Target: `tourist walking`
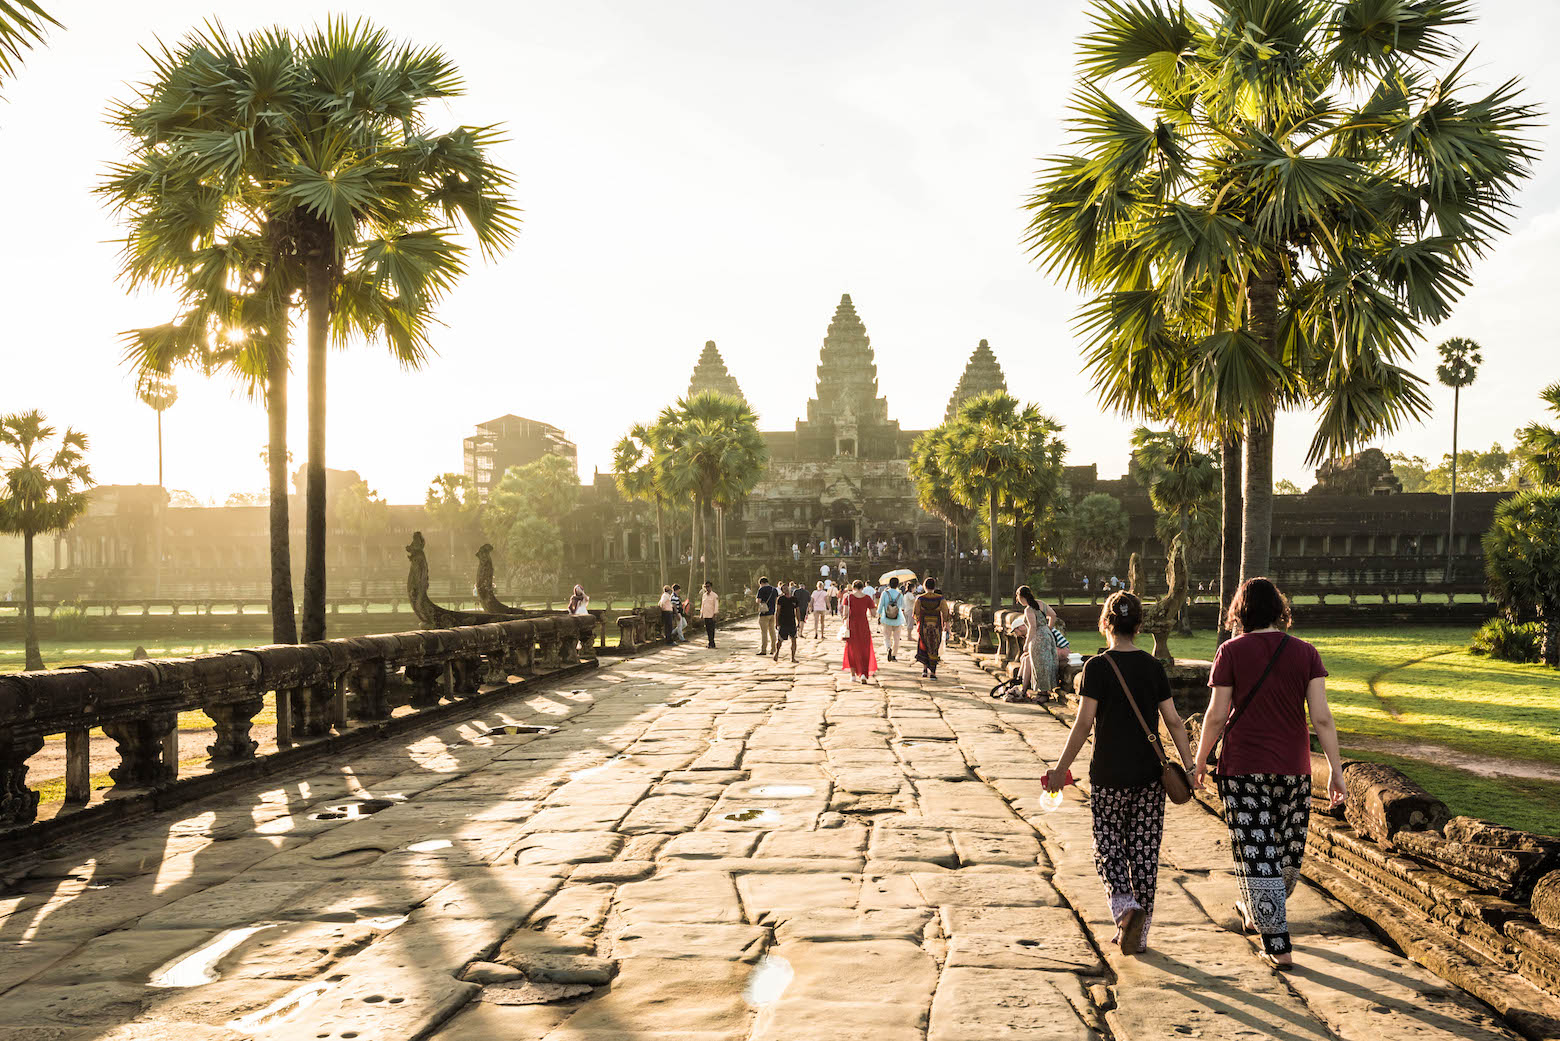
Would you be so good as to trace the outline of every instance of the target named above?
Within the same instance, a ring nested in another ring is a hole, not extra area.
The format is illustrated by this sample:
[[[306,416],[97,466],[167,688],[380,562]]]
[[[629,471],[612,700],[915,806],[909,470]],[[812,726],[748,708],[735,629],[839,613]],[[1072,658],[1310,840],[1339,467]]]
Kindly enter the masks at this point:
[[[824,636],[824,622],[828,613],[828,594],[824,587],[824,583],[820,581],[811,594],[809,606],[809,613],[813,620],[814,626],[813,636],[821,640]]]
[[[588,615],[589,597],[581,585],[575,584],[566,609],[570,615]]]
[[[923,678],[935,679],[943,636],[949,620],[949,609],[945,599],[938,591],[936,579],[926,578],[922,592],[916,598],[912,619],[917,635],[917,648],[915,660],[923,665]]]
[[[829,600],[829,615],[836,616],[839,612],[839,589],[835,585],[831,579],[826,581],[825,585]]]
[[[757,654],[764,655],[770,653],[775,641],[775,605],[779,592],[771,585],[767,577],[760,577],[758,589],[754,597],[759,605],[758,619],[761,638],[761,646]]]
[[[674,617],[674,634],[677,642],[687,642],[685,634],[686,624],[686,605],[684,601],[680,584],[674,583],[672,587],[672,609]]]
[[[719,598],[715,591],[711,582],[705,581],[701,598],[700,615],[707,637],[708,647],[712,649],[716,648],[715,639],[716,624],[719,611]]]
[[[1015,599],[1023,611],[1026,631],[1024,649],[1020,657],[1020,678],[1024,690],[1049,694],[1057,686],[1058,672],[1057,643],[1050,624],[1056,613],[1050,606],[1037,599],[1028,585],[1022,585],[1016,590]]]
[[[1213,693],[1198,747],[1194,785],[1200,786],[1211,771],[1225,806],[1240,900],[1234,905],[1244,931],[1260,933],[1263,960],[1278,969],[1292,966],[1292,946],[1285,903],[1299,881],[1308,828],[1312,779],[1309,732],[1314,729],[1329,766],[1328,793],[1334,807],[1346,798],[1337,733],[1326,695],[1326,670],[1314,645],[1288,635],[1291,617],[1288,601],[1270,579],[1258,577],[1243,582],[1231,602],[1226,623],[1236,635],[1218,648],[1210,678]],[[1222,735],[1224,741],[1215,763],[1211,754]]]
[[[665,584],[658,606],[661,611],[665,643],[670,644],[675,644],[675,624],[673,612],[672,587]]]
[[[878,618],[884,635],[886,657],[889,662],[895,662],[906,623],[905,602],[906,598],[897,577],[893,577],[882,591],[878,604]]]
[[[871,599],[864,593],[862,580],[856,580],[843,599],[844,625],[846,635],[843,662],[843,670],[851,673],[853,681],[865,684],[878,668],[870,622],[873,606]]]
[[[773,657],[775,661],[779,660],[782,646],[786,641],[790,642],[791,661],[796,662],[796,644],[799,626],[797,611],[798,606],[789,583],[783,583],[775,602],[776,633]]]
[[[1094,730],[1093,750],[1089,770],[1095,865],[1106,892],[1109,910],[1118,930],[1112,940],[1127,955],[1146,951],[1154,907],[1166,798],[1160,753],[1150,738],[1150,726],[1157,743],[1159,719],[1164,722],[1183,764],[1193,761],[1186,729],[1176,710],[1164,667],[1152,654],[1137,647],[1133,641],[1142,624],[1142,602],[1132,593],[1118,590],[1106,599],[1098,627],[1107,640],[1108,650],[1089,659],[1084,668],[1077,716],[1059,759],[1044,779],[1047,791],[1060,792],[1075,757]]]
[[[805,634],[805,621],[809,611],[810,603],[810,592],[804,583],[800,582],[792,583],[791,594],[796,610],[797,631],[798,639]]]

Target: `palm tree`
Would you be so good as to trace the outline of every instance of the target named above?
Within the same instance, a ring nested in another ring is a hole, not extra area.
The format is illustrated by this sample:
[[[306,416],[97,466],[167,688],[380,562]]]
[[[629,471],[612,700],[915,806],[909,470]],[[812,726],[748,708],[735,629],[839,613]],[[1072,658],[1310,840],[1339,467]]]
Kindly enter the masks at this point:
[[[1518,432],[1518,449],[1526,457],[1523,467],[1538,485],[1549,486],[1560,485],[1560,429],[1532,422]],[[1560,418],[1560,381],[1546,387],[1541,393],[1541,397],[1556,416]]]
[[[443,473],[432,479],[425,495],[425,511],[434,529],[444,529],[449,535],[449,568],[454,572],[457,538],[463,534],[469,537],[479,531],[483,505],[475,481],[465,474]]]
[[[1513,80],[1477,97],[1466,83],[1465,59],[1442,72],[1435,65],[1454,56],[1453,28],[1471,20],[1464,2],[1378,4],[1367,0],[1219,0],[1207,18],[1177,3],[1095,1],[1092,31],[1081,40],[1080,85],[1074,97],[1073,154],[1049,161],[1030,200],[1029,249],[1042,266],[1095,294],[1081,316],[1092,339],[1086,356],[1105,404],[1155,420],[1192,411],[1208,422],[1243,429],[1242,576],[1267,572],[1271,539],[1273,420],[1279,408],[1314,405],[1320,410],[1309,459],[1325,459],[1427,412],[1422,382],[1402,366],[1422,325],[1443,319],[1468,283],[1470,266],[1503,230],[1515,188],[1528,174],[1533,152],[1524,136],[1536,117]],[[1131,107],[1114,101],[1101,86],[1120,77],[1136,94]],[[1234,460],[1225,441],[1224,468],[1229,475]]]
[[[40,534],[65,531],[87,510],[89,499],[86,490],[94,483],[84,457],[89,443],[85,434],[68,427],[54,447],[49,444],[56,432],[41,412],[35,410],[0,417],[0,446],[8,450],[6,457],[0,459],[4,481],[3,495],[0,499],[0,531],[23,536],[24,566],[25,668],[32,671],[44,668],[37,638],[34,610],[34,538]]]
[[[757,417],[741,398],[708,390],[682,399],[662,412],[657,424],[664,432],[664,459],[662,470],[671,494],[691,496],[693,507],[689,592],[696,588],[695,571],[703,563],[701,580],[708,579],[708,527],[706,515],[716,502],[734,503],[750,492],[762,475],[767,459],[767,448],[757,427]]]
[[[398,44],[368,23],[334,19],[297,39],[277,28],[234,39],[214,25],[155,56],[157,76],[110,117],[132,142],[132,155],[100,189],[132,217],[124,267],[131,280],[183,284],[187,313],[164,336],[140,335],[132,346],[141,365],[167,354],[180,361],[209,341],[212,327],[258,318],[270,353],[257,358],[236,352],[237,363],[266,380],[268,401],[278,402],[287,358],[281,342],[290,312],[299,303],[307,310],[308,427],[303,640],[322,639],[325,628],[325,469],[326,357],[330,342],[383,338],[400,365],[415,369],[428,358],[435,307],[466,270],[461,228],[471,232],[485,256],[506,248],[518,230],[518,213],[507,197],[511,179],[486,153],[500,139],[492,128],[460,127],[438,134],[428,122],[429,107],[464,91],[458,71],[439,50]]]
[[[655,506],[657,556],[659,568],[659,584],[665,586],[668,581],[663,523],[664,484],[660,473],[662,432],[653,426],[640,423],[634,425],[614,448],[613,464],[619,491],[627,500],[653,502]]]
[[[366,581],[368,570],[368,543],[371,537],[388,531],[390,518],[388,504],[364,481],[359,481],[338,492],[334,506],[336,520],[343,530],[358,537],[360,553],[360,597],[367,598]]]
[[[163,465],[162,413],[174,405],[178,397],[177,387],[169,373],[151,370],[140,373],[136,391],[139,400],[154,410],[157,416],[158,486],[165,487]]]
[[[0,3],[0,83],[16,74],[23,52],[41,43],[49,25],[59,27],[60,23],[32,0],[6,0]]]
[[[944,523],[943,565],[942,574],[946,582],[952,568],[954,533],[970,522],[971,514],[955,493],[953,479],[943,465],[950,452],[949,431],[952,423],[947,423],[921,434],[912,444],[908,466],[909,475],[915,486],[919,507]]]
[[[1171,560],[1179,551],[1183,562],[1189,565],[1200,533],[1216,513],[1221,483],[1218,460],[1212,455],[1198,450],[1195,441],[1174,430],[1156,431],[1140,426],[1132,435],[1132,459],[1136,466],[1138,480],[1147,490],[1158,517],[1156,530]]]
[[[1050,496],[1060,479],[1060,442],[1049,443],[1060,428],[1033,405],[1024,405],[1006,392],[996,391],[974,397],[962,404],[941,445],[940,467],[951,476],[954,494],[969,508],[986,510],[988,529],[987,543],[991,605],[994,609],[1001,602],[998,575],[998,525],[1004,498],[1011,504],[1038,502]],[[1042,472],[1045,466],[1053,465],[1054,452],[1054,475]]]
[[[1437,376],[1440,383],[1454,389],[1454,414],[1453,421],[1448,530],[1445,571],[1443,581],[1449,584],[1452,580],[1453,544],[1455,529],[1455,501],[1457,486],[1458,431],[1461,389],[1475,381],[1478,366],[1482,363],[1482,353],[1478,344],[1468,338],[1456,337],[1441,343],[1437,349],[1442,361],[1437,368]]]

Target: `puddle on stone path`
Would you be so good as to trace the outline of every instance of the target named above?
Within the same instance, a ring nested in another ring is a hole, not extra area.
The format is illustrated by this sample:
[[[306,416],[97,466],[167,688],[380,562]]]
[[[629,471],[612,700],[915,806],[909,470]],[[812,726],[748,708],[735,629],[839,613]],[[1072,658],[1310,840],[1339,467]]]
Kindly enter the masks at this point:
[[[477,724],[480,736],[505,736],[545,734],[551,734],[558,731],[559,727],[551,725],[531,724],[503,724],[496,726],[488,726],[484,724]]]
[[[619,755],[610,758],[601,764],[572,772],[568,775],[571,780],[576,780],[594,776],[606,771],[612,766],[627,759],[627,755]]]
[[[394,805],[396,801],[405,801],[403,796],[401,800],[394,800],[387,798],[373,798],[352,802],[327,806],[324,810],[309,815],[309,819],[317,821],[350,820],[357,820],[389,808]]]
[[[212,939],[164,966],[151,977],[148,986],[160,988],[175,988],[192,987],[216,981],[219,975],[215,968],[216,963],[258,932],[275,927],[276,923],[264,923],[256,925],[225,930]]]
[[[751,1006],[764,1006],[778,1001],[794,977],[793,968],[785,958],[766,954],[761,956],[749,976],[743,992],[743,1000]]]
[[[326,982],[306,984],[276,999],[266,1006],[246,1016],[230,1022],[230,1026],[243,1033],[251,1033],[278,1025],[291,1019],[325,993],[328,987]]]
[[[410,852],[430,852],[451,847],[453,844],[451,840],[445,839],[431,839],[412,843],[405,848]]]
[[[800,798],[813,795],[817,792],[814,787],[799,784],[763,784],[749,789],[749,794],[763,798]]]
[[[753,808],[751,809],[724,814],[723,819],[735,822],[762,825],[776,823],[783,819],[781,814],[770,808]]]

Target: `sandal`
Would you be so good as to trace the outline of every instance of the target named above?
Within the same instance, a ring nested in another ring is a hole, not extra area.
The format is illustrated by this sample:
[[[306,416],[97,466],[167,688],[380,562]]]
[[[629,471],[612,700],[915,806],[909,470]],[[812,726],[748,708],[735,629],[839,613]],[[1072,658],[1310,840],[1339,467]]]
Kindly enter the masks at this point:
[[[1125,914],[1120,925],[1119,946],[1123,953],[1134,955],[1138,953],[1141,945],[1143,931],[1146,924],[1146,912],[1140,907],[1132,907]]]
[[[1241,923],[1241,932],[1243,936],[1249,936],[1256,932],[1256,928],[1250,919],[1243,901],[1236,901],[1233,905],[1234,910]]]
[[[1292,970],[1296,967],[1293,962],[1281,962],[1274,956],[1262,950],[1258,955],[1260,960],[1276,971],[1281,972],[1287,972]]]

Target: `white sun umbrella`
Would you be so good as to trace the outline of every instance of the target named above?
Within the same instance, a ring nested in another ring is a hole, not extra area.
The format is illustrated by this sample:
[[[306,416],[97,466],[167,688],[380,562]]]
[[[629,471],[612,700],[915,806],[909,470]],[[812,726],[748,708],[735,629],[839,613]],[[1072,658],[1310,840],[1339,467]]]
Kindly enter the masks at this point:
[[[914,581],[917,577],[915,572],[911,570],[902,568],[886,572],[879,577],[878,584],[885,587],[892,579],[898,578],[902,583]]]

